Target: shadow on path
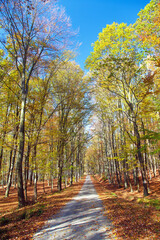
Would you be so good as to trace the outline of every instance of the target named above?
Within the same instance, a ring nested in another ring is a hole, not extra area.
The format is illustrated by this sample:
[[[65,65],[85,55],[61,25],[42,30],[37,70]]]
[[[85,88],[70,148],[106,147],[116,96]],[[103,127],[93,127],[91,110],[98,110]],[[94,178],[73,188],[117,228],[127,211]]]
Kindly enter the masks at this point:
[[[54,215],[52,219],[48,220],[44,228],[35,234],[33,239],[36,240],[40,239],[43,240],[49,239],[60,240],[69,239],[80,240],[84,239],[93,240],[114,239],[111,228],[112,227],[111,223],[103,214],[104,211],[102,203],[98,196],[90,178],[88,175],[84,184],[79,194],[75,197],[62,208],[59,214]]]

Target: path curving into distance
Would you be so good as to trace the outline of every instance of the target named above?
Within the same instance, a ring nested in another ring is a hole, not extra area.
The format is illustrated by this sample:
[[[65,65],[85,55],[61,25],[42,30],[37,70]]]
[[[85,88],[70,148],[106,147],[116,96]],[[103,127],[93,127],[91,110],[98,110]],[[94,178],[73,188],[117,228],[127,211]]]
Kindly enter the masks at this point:
[[[115,239],[112,234],[111,227],[112,227],[111,223],[107,218],[107,217],[103,215],[104,209],[101,201],[99,197],[89,176],[87,176],[84,184],[79,194],[75,197],[62,208],[59,213],[53,216],[52,219],[48,220],[44,228],[36,233],[33,238],[35,240],[84,240],[82,239],[91,240],[96,240]]]

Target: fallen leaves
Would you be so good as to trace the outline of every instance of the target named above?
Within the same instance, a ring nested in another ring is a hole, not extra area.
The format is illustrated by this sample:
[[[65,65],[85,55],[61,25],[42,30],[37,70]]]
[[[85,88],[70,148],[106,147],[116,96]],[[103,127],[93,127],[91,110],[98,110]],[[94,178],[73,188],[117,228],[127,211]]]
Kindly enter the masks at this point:
[[[151,204],[147,206],[141,200],[141,204],[137,202],[137,197],[135,196],[129,199],[129,197],[126,197],[125,193],[123,194],[124,189],[118,189],[116,192],[115,188],[108,187],[107,183],[101,183],[96,179],[92,178],[92,180],[97,191],[97,192],[102,200],[105,207],[105,213],[110,220],[112,220],[114,227],[114,232],[118,240],[125,239],[130,240],[134,239],[143,240],[155,240],[160,239],[160,225],[159,223],[160,219],[160,215],[158,210]],[[155,195],[154,182],[151,186],[154,191],[154,197],[160,197],[159,192]],[[160,183],[160,179],[158,179],[159,185],[155,181],[155,186],[157,187],[157,191],[159,191]],[[153,202],[155,201],[151,201],[151,203]]]
[[[39,197],[38,201],[36,204],[27,206],[25,208],[19,209],[15,209],[14,211],[10,212],[8,206],[7,213],[3,215],[6,219],[5,218],[6,223],[0,228],[0,238],[1,240],[6,239],[14,240],[15,239],[23,240],[32,239],[32,235],[39,229],[43,226],[45,221],[55,214],[69,201],[77,194],[78,194],[82,187],[85,180],[85,178],[84,178],[78,183],[76,183],[72,186],[66,189],[61,192],[55,193],[49,193]],[[9,201],[13,200],[10,196]],[[32,213],[36,213],[37,214],[32,214]]]

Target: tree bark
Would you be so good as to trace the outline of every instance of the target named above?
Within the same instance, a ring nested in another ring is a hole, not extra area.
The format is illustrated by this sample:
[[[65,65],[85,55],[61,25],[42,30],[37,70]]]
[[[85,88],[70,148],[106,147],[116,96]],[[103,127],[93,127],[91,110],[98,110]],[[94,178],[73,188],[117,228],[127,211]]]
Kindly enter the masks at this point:
[[[27,154],[25,157],[25,162],[24,177],[24,183],[25,181],[24,186],[25,200],[26,202],[27,200],[27,187],[29,175],[29,159],[31,147],[30,141],[29,143],[28,141]]]
[[[0,172],[1,170],[3,156],[3,153],[4,145],[6,134],[6,130],[3,131],[1,146],[0,151]],[[9,109],[9,105],[8,105],[6,110],[5,119],[4,126],[3,127],[5,128],[8,121]]]
[[[23,92],[22,95],[21,112],[20,118],[20,122],[19,129],[20,127],[19,136],[19,147],[17,163],[17,181],[18,199],[18,205],[19,207],[23,207],[25,205],[25,201],[23,185],[22,165],[23,161],[24,146],[25,140],[25,116],[26,104],[26,100],[27,94]]]
[[[136,141],[137,153],[141,168],[141,172],[143,184],[143,192],[144,196],[148,196],[149,195],[148,190],[147,182],[146,173],[146,169],[144,164],[144,160],[141,152],[141,146],[140,137],[137,124],[136,125],[136,121],[133,121],[134,127],[134,133],[136,137]]]
[[[37,142],[36,142],[33,149],[33,154],[34,168],[34,202],[38,201],[37,200],[37,176],[38,178],[37,173],[37,166],[36,162],[37,148]]]
[[[75,147],[74,140],[73,138],[71,141],[71,158],[70,173],[70,185],[74,184],[73,183],[73,175],[74,171],[73,170],[75,158],[74,147]]]
[[[58,180],[57,187],[58,191],[61,191],[62,189],[62,181],[63,167],[63,157],[64,145],[61,140],[59,143],[59,150],[58,165]]]
[[[11,165],[8,177],[7,188],[6,187],[5,197],[8,197],[9,195],[9,193],[12,181],[13,171],[16,157],[17,149],[17,145],[18,131],[18,127],[17,125],[17,130],[14,137],[15,142],[14,145],[13,154],[11,162]]]

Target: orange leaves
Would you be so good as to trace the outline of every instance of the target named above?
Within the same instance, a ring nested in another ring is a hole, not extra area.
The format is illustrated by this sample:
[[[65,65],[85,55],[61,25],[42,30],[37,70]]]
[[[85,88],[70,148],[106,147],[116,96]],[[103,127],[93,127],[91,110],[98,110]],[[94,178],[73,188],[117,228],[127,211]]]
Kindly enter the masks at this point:
[[[148,4],[147,4],[143,11],[142,9],[139,14],[139,18],[137,21],[137,30],[140,38],[144,44],[146,46],[155,48],[157,52],[158,51],[159,53],[160,38],[159,39],[160,25],[160,4],[158,0],[153,0]]]
[[[12,207],[12,201],[14,201],[14,198],[10,197],[9,199],[10,201],[8,205],[8,212],[6,217],[9,219],[9,223],[2,227],[0,226],[2,231],[0,237],[2,239],[18,239],[22,240],[27,239],[32,239],[32,235],[39,229],[43,227],[45,221],[52,216],[58,212],[62,206],[63,206],[73,197],[77,194],[78,194],[83,184],[85,179],[83,178],[79,183],[75,184],[71,187],[62,192],[54,194],[48,194],[44,196],[41,191],[41,197],[38,198],[38,200],[37,204],[27,206],[25,211],[30,211],[28,212],[32,213],[41,206],[43,205],[43,212],[39,217],[37,213],[33,215],[28,219],[20,219],[20,216],[25,209],[24,208],[20,210],[15,210],[11,209]],[[1,203],[0,204],[5,201],[6,203],[7,199],[1,199]]]
[[[160,217],[157,210],[152,207],[148,207],[144,204],[138,204],[136,200],[138,192],[131,193],[130,195],[134,196],[134,200],[130,200],[130,198],[125,195],[126,190],[122,189],[117,189],[115,193],[119,196],[115,198],[114,196],[107,197],[106,192],[106,188],[108,192],[115,191],[114,187],[110,188],[108,183],[101,183],[101,184],[94,180],[94,184],[99,195],[102,200],[104,205],[107,210],[107,217],[113,221],[114,227],[114,232],[119,240],[127,239],[126,240],[130,239],[134,240],[136,239],[140,240],[159,239],[160,237],[160,227],[159,220],[160,222]],[[160,184],[160,178],[157,177],[150,186],[152,191],[149,198],[153,199],[156,197],[152,193],[156,194],[159,199],[160,197],[160,192],[158,191]],[[103,187],[105,186],[105,192]],[[127,192],[127,196],[129,193]]]

